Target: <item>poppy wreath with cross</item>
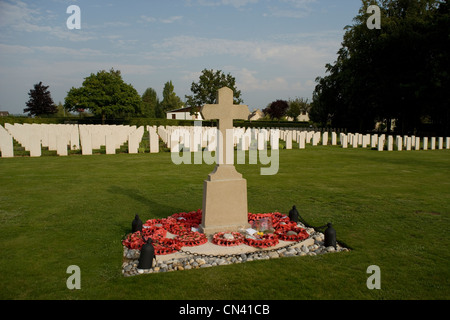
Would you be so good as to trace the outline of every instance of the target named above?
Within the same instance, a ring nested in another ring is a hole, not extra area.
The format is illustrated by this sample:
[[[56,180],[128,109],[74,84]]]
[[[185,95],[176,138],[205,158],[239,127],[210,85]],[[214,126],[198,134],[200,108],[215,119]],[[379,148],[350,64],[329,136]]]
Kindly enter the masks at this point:
[[[164,238],[157,241],[156,241],[152,244],[154,248],[156,256],[157,255],[165,255],[169,254],[174,253],[180,250],[182,246],[179,241],[175,239]]]
[[[212,242],[217,245],[224,246],[237,246],[243,244],[244,244],[245,239],[243,235],[238,232],[220,232],[215,234],[214,233]],[[223,236],[226,234],[231,234],[233,237],[233,239],[228,239]]]
[[[138,232],[128,234],[124,240],[123,238],[122,244],[128,248],[131,249],[136,249],[140,250],[145,242],[140,231],[136,231]]]
[[[202,245],[208,241],[206,235],[198,232],[187,232],[177,236],[175,239],[183,246],[191,247],[196,246]]]
[[[144,226],[142,230],[142,235],[145,237],[150,237],[153,241],[159,240],[166,237],[167,233],[167,230],[166,230],[162,227],[151,226],[149,227]]]
[[[183,220],[183,222],[193,224],[200,224],[202,219],[202,210],[200,209],[196,211],[191,211],[187,213],[186,212],[176,213],[171,216],[171,218],[173,218],[177,220]]]
[[[274,246],[278,244],[279,242],[277,235],[271,234],[265,234],[259,239],[247,238],[245,239],[245,243],[250,246],[258,248],[266,248]]]
[[[157,219],[153,219],[147,220],[143,227],[155,227],[166,228],[168,224],[170,224],[174,222],[170,217],[169,218]]]
[[[177,235],[182,235],[191,232],[192,228],[197,228],[201,222],[202,217],[202,213],[201,209],[196,211],[192,211],[188,213],[184,212],[180,213],[176,213],[171,216],[171,223],[167,227],[170,232]]]
[[[185,222],[179,222],[168,225],[167,226],[167,230],[171,233],[177,235],[182,235],[188,233],[192,231],[192,227],[194,227],[195,228],[199,226],[197,225]]]
[[[287,241],[301,241],[306,239],[310,236],[309,235],[306,230],[300,227],[293,227],[289,228],[280,228],[275,231],[275,233],[278,237],[280,240]],[[296,233],[296,234],[291,235],[287,235],[288,231],[292,231]]]

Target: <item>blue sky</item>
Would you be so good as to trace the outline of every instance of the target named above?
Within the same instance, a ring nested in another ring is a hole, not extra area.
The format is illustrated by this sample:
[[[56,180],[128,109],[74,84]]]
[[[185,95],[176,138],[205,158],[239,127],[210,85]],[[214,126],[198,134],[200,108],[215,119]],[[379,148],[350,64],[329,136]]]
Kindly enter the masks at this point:
[[[100,70],[116,69],[121,71],[124,81],[134,86],[140,95],[149,87],[154,88],[161,100],[163,86],[169,79],[173,82],[176,94],[184,101],[186,95],[190,95],[191,82],[197,82],[203,68],[221,70],[234,76],[244,101],[252,109],[261,109],[274,100],[301,97],[311,99],[316,77],[324,75],[326,63],[334,62],[344,33],[343,28],[351,24],[361,5],[361,0],[183,0],[74,1],[58,0],[34,1],[0,0],[0,109],[15,114],[22,114],[30,89],[38,82],[48,85],[55,103],[62,102],[71,87],[80,87],[85,77]],[[81,30],[68,30],[66,22],[70,15],[66,11],[69,5],[78,5],[81,11]]]

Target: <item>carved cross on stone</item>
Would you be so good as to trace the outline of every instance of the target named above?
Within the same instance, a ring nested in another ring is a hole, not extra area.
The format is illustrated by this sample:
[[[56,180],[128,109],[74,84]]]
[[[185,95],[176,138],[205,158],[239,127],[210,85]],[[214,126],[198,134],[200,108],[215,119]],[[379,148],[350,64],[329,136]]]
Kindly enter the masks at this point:
[[[203,205],[202,222],[199,227],[200,231],[206,234],[212,234],[216,232],[227,231],[236,231],[242,228],[248,227],[247,194],[247,188],[246,181],[236,170],[234,166],[233,120],[236,119],[247,119],[249,114],[248,106],[244,105],[233,105],[233,91],[229,88],[225,87],[218,90],[218,100],[216,105],[204,105],[200,112],[205,120],[214,119],[219,119],[218,130],[217,164],[214,170],[204,182],[203,197]]]
[[[249,114],[248,105],[237,105],[233,104],[233,92],[229,87],[224,87],[218,90],[217,104],[207,104],[202,107],[200,112],[205,120],[219,119],[218,128],[219,132],[217,150],[217,165],[215,171],[210,176],[215,174],[219,175],[215,179],[219,179],[219,176],[226,178],[227,173],[233,178],[239,175],[234,168],[233,120],[236,119],[247,120]],[[226,174],[224,176],[220,173]]]

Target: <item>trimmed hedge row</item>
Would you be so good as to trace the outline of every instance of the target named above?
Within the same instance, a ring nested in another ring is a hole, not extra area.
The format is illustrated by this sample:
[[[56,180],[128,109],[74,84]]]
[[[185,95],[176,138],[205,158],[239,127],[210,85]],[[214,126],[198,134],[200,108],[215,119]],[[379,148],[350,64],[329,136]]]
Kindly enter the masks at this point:
[[[77,117],[60,117],[44,118],[37,117],[33,118],[24,116],[8,116],[6,117],[0,117],[0,124],[4,126],[5,123],[18,123],[22,124],[26,123],[49,124],[66,124],[70,123],[77,124],[101,124],[101,119],[96,117],[85,117],[81,118]],[[172,126],[193,126],[195,121],[193,120],[177,120],[153,118],[131,118],[127,119],[107,119],[104,124],[129,125],[144,126],[148,125],[165,126],[169,125]],[[235,120],[233,125],[246,128],[261,127],[310,127],[310,123],[306,122],[268,121],[251,121]],[[208,127],[217,125],[217,121],[205,120],[207,121],[202,121],[202,126]]]

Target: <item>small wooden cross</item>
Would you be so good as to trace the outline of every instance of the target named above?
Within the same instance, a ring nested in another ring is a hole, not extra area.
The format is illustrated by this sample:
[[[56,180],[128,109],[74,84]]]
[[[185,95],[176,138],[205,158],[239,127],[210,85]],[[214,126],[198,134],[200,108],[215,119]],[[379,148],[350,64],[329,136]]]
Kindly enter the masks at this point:
[[[219,119],[218,129],[222,137],[218,139],[218,144],[217,148],[218,152],[218,165],[224,164],[233,165],[234,161],[233,130],[233,120],[238,119],[247,120],[249,114],[248,105],[237,105],[233,104],[233,91],[227,87],[222,87],[218,92],[217,104],[207,104],[202,107],[200,111],[205,120]],[[227,131],[229,135],[227,140]]]

